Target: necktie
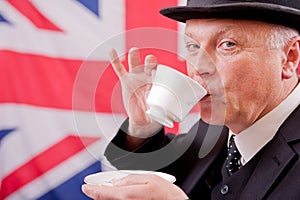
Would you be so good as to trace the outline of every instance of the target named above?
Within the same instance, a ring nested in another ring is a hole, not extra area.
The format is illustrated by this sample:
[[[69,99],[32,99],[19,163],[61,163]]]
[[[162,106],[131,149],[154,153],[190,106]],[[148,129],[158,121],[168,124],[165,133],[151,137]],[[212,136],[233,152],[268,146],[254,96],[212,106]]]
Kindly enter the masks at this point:
[[[229,142],[228,153],[228,154],[226,162],[226,167],[229,174],[230,175],[231,175],[238,170],[241,166],[240,160],[241,156],[241,155],[238,150],[235,144],[234,139],[234,135],[232,135]]]

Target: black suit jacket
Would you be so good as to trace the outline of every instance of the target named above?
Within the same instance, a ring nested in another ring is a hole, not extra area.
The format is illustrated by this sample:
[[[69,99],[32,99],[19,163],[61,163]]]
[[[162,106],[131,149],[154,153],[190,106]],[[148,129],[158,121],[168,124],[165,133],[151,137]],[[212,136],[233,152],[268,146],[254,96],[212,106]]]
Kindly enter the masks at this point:
[[[193,199],[210,199],[211,195],[212,189],[222,182],[221,168],[225,160],[226,154],[226,146],[228,131],[227,127],[209,125],[200,120],[187,134],[181,134],[176,136],[164,134],[163,130],[147,140],[144,144],[132,152],[126,151],[123,143],[125,133],[121,130],[108,146],[105,153],[108,160],[119,169],[133,169],[158,170],[172,174],[178,179],[175,183],[180,187]],[[235,192],[234,199],[300,199],[300,162],[299,158],[300,150],[300,107],[299,105],[281,126],[274,137],[260,152],[254,167],[242,188]],[[239,176],[244,176],[241,172]],[[126,122],[124,128],[126,131]]]

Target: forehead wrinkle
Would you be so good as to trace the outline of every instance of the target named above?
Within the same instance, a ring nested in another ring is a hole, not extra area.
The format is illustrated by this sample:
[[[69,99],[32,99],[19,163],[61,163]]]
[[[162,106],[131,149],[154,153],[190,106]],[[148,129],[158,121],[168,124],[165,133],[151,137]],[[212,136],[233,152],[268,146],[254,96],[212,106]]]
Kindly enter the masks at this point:
[[[243,43],[249,41],[257,40],[259,36],[260,41],[256,41],[255,43],[263,40],[267,39],[266,28],[265,26],[269,24],[256,23],[251,21],[236,21],[222,20],[226,22],[218,24],[217,20],[204,21],[200,21],[198,26],[196,20],[191,20],[190,25],[187,25],[185,31],[185,35],[195,40],[203,41],[209,38],[215,38],[224,36],[228,37],[232,37]],[[259,24],[261,26],[256,26]],[[201,28],[197,27],[201,26]]]
[[[189,26],[196,26],[196,28],[202,25],[203,29],[202,27],[202,30],[209,30],[212,29],[213,32],[215,32],[215,35],[220,35],[225,33],[233,29],[236,29],[236,27],[241,28],[242,25],[239,23],[242,22],[237,20],[221,19],[191,19],[193,20],[188,20],[186,23],[186,31],[188,36],[193,33],[191,33],[187,32],[189,31]],[[193,27],[192,30],[195,30]],[[216,29],[217,29],[217,31],[213,30]],[[199,34],[199,33],[200,32],[196,33]],[[200,30],[201,30],[201,29],[197,29]]]

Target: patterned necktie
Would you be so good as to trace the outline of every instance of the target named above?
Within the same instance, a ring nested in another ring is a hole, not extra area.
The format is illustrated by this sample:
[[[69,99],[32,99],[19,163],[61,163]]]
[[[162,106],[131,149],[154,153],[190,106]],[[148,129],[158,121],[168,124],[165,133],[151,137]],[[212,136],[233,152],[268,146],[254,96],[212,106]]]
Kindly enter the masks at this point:
[[[241,165],[240,161],[241,155],[238,150],[235,144],[234,139],[234,137],[236,136],[232,135],[229,142],[228,154],[226,162],[226,167],[229,174],[230,175],[231,175],[239,169],[240,169]]]

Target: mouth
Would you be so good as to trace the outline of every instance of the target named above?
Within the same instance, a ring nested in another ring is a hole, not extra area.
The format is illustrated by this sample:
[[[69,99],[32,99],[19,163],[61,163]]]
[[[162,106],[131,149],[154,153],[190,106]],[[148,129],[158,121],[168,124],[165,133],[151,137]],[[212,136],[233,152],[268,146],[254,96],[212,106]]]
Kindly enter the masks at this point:
[[[210,99],[212,95],[208,93],[208,94],[203,97],[200,101],[200,102],[204,102],[209,100]]]

